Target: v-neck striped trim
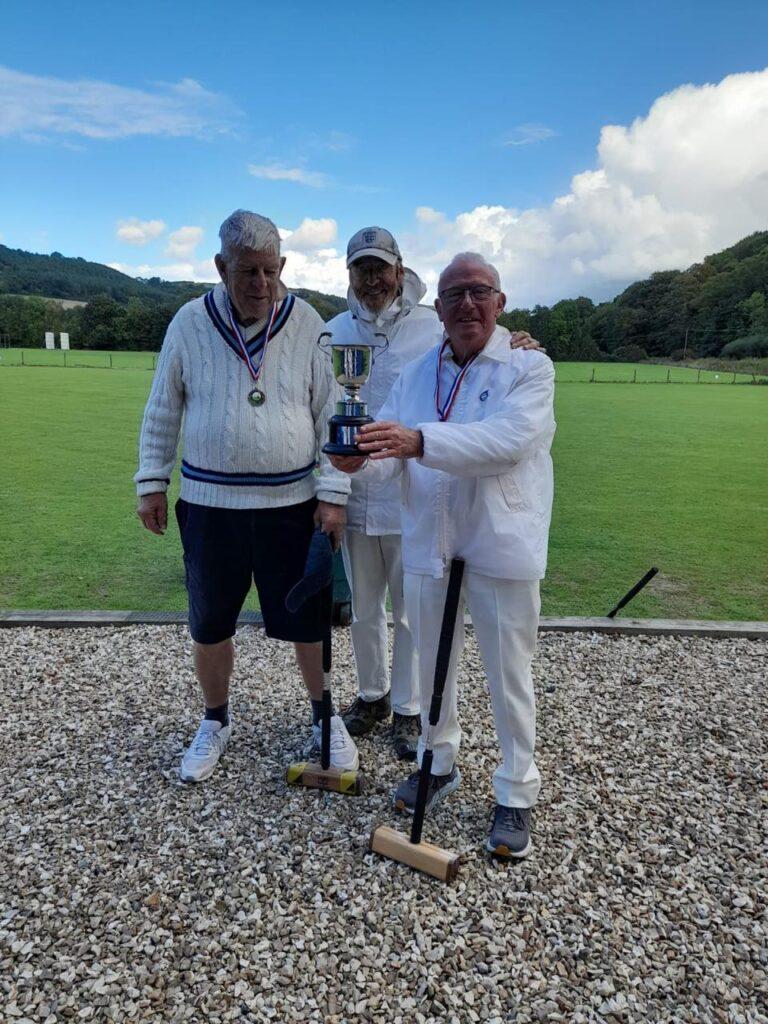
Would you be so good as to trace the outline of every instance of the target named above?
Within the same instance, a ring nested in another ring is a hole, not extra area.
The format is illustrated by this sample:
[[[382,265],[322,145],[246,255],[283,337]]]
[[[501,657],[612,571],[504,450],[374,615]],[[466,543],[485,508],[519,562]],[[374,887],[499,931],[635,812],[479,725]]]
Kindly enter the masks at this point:
[[[241,360],[243,356],[238,341],[231,328],[217,306],[214,296],[215,289],[208,292],[204,297],[205,308],[214,326],[223,339]],[[283,300],[270,333],[270,340],[273,340],[286,324],[295,304],[295,296],[289,293]],[[265,342],[267,334],[267,323],[261,331],[245,343],[249,354],[253,358],[261,349]]]

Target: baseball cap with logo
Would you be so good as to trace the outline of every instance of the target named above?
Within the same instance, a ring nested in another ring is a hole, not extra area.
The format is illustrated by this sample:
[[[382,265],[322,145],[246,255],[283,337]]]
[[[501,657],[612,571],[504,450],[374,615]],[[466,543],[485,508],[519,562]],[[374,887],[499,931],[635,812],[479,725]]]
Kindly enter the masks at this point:
[[[350,239],[347,249],[347,267],[360,258],[368,256],[377,257],[392,265],[402,259],[400,251],[394,236],[388,230],[378,227],[368,227],[360,230]]]

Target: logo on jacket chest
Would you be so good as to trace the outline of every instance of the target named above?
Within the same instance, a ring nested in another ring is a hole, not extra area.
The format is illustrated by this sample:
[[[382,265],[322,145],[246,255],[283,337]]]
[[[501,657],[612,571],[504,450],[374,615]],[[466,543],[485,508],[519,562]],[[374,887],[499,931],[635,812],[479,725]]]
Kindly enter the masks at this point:
[[[489,395],[489,391],[490,390],[486,389],[479,395],[479,401],[484,402],[488,399]]]

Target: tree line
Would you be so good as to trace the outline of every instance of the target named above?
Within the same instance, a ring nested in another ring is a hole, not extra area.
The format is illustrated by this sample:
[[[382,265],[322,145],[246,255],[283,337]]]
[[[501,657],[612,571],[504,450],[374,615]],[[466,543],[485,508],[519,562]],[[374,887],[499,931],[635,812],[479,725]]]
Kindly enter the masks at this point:
[[[629,286],[612,301],[595,304],[587,297],[565,299],[550,306],[512,309],[501,315],[500,322],[509,328],[529,330],[556,360],[611,360],[634,361],[646,358],[749,357],[768,356],[768,232],[758,232],[684,271],[662,271]],[[15,345],[41,346],[45,331],[68,331],[75,347],[89,349],[159,351],[168,324],[180,305],[211,287],[188,282],[139,281],[106,267],[53,254],[49,258],[0,247],[0,332]],[[325,321],[346,307],[344,299],[298,288],[295,292],[311,303]],[[36,287],[46,295],[87,299],[87,305],[69,310],[31,293]],[[90,292],[107,284],[110,291]]]
[[[604,358],[634,361],[646,358],[669,358],[673,359],[715,357],[735,358],[768,356],[768,232],[757,232],[684,271],[661,271],[629,286],[613,300],[595,305],[589,298],[565,299],[551,306],[509,310],[499,319],[511,329],[525,329],[543,343],[555,360],[593,360]]]

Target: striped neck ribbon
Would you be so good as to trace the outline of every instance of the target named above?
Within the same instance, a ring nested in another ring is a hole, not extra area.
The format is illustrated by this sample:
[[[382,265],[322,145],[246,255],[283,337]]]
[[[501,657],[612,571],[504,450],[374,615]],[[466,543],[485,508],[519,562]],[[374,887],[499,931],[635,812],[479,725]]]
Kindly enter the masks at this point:
[[[437,414],[442,423],[449,418],[463,381],[467,372],[479,353],[474,353],[461,368],[452,383],[445,401],[441,405],[440,394],[440,381],[445,352],[450,344],[450,338],[445,338],[438,353],[435,393],[435,403]]]
[[[228,293],[225,287],[224,292],[224,298],[229,321],[233,332],[238,343],[241,355],[247,366],[254,383],[257,383],[263,366],[268,344],[274,323],[279,309],[282,304],[274,303],[271,311],[266,330],[264,341],[259,353],[258,362],[256,362],[249,352],[239,324],[237,323]]]

